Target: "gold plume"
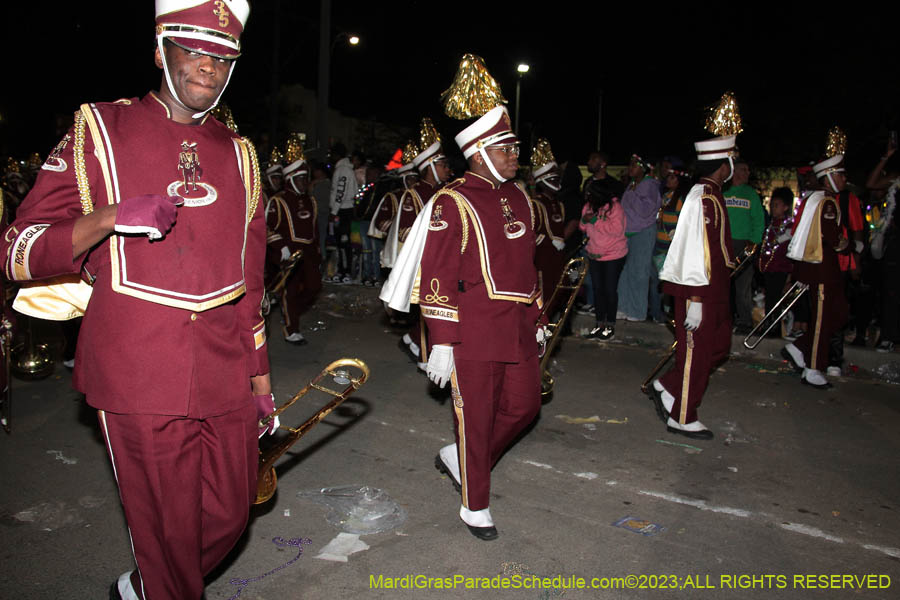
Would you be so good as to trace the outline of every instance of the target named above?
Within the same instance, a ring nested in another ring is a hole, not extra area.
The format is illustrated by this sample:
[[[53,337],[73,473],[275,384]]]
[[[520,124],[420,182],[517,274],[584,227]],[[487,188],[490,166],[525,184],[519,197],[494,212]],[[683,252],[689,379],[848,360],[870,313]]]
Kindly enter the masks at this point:
[[[452,118],[463,120],[483,115],[497,106],[507,102],[502,93],[496,81],[488,72],[481,57],[471,54],[465,54],[462,58],[458,70],[450,87],[442,93],[441,97],[445,113]]]
[[[847,136],[838,126],[834,126],[828,131],[826,143],[826,156],[829,158],[833,157],[837,155],[842,155],[846,153],[847,143]]]
[[[419,150],[416,145],[412,140],[408,140],[408,141],[402,152],[402,164],[406,165],[412,162],[417,155]]]
[[[299,160],[306,160],[303,151],[303,143],[299,133],[292,133],[287,141],[285,151],[285,164],[291,164]]]
[[[439,132],[437,131],[430,118],[424,117],[421,122],[420,131],[419,152],[424,151],[436,142],[441,142],[441,138]]]
[[[19,163],[12,157],[8,157],[7,165],[6,170],[6,174],[10,174],[14,173],[19,174],[21,171]]]
[[[737,135],[743,131],[741,119],[736,99],[732,91],[726,91],[716,105],[708,108],[708,113],[706,121],[706,130],[714,135],[719,136]]]
[[[544,138],[540,138],[533,149],[531,156],[531,164],[534,169],[536,169],[555,161],[555,158],[548,140]]]
[[[40,156],[39,152],[33,152],[28,158],[26,162],[26,166],[33,168],[38,168],[42,165],[43,161]]]
[[[277,147],[278,146],[273,146],[268,165],[269,167],[273,166],[277,164],[281,164],[283,158],[282,154]]]
[[[212,116],[222,123],[232,131],[237,134],[238,132],[238,127],[234,119],[232,111],[228,105],[224,103],[221,103],[211,110]]]

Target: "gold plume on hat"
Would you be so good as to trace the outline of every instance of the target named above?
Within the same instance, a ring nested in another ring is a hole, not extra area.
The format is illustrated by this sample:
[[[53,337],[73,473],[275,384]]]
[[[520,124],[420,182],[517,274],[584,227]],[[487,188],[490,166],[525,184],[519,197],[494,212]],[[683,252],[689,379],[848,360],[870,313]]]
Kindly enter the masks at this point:
[[[33,168],[37,168],[41,166],[43,162],[38,152],[33,152],[28,158],[26,162],[26,166]]]
[[[441,94],[442,101],[445,113],[452,118],[463,120],[483,115],[497,106],[507,102],[502,93],[496,81],[488,72],[481,57],[471,54],[465,54],[462,58],[458,70],[450,87]]]
[[[418,153],[419,151],[416,145],[412,140],[408,140],[406,145],[403,150],[402,155],[402,163],[405,165],[411,163]]]
[[[826,143],[826,156],[829,158],[833,157],[837,155],[842,155],[846,153],[847,143],[847,136],[838,126],[834,126],[828,131]]]
[[[303,142],[300,136],[300,134],[295,132],[290,135],[285,147],[285,163],[289,165],[299,160],[306,160],[303,151]]]
[[[536,169],[545,165],[555,162],[555,158],[548,140],[544,138],[540,138],[533,149],[531,156],[531,166]]]
[[[221,103],[212,109],[211,115],[235,133],[238,133],[238,127],[233,117],[233,113],[226,103]]]
[[[283,158],[282,154],[276,146],[274,146],[271,153],[268,165],[269,167],[273,166],[277,164],[281,164]]]
[[[19,163],[12,157],[8,157],[7,165],[5,171],[6,175],[14,173],[19,174],[21,171]]]
[[[714,135],[719,136],[737,135],[743,131],[742,123],[736,99],[732,91],[726,91],[716,105],[708,108],[708,113],[706,121],[706,130]]]
[[[441,142],[441,138],[439,132],[437,131],[430,118],[424,117],[422,120],[420,127],[420,131],[419,152],[424,151],[436,142]]]

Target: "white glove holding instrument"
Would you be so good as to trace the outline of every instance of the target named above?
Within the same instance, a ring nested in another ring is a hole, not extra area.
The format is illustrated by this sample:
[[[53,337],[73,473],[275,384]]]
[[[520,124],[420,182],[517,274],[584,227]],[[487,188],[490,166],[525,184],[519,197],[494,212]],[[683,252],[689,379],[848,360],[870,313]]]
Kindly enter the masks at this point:
[[[699,327],[702,319],[702,303],[692,301],[688,307],[686,318],[684,324],[686,331],[694,331]]]
[[[430,353],[426,369],[426,373],[429,379],[439,387],[443,388],[450,379],[451,373],[454,367],[453,350],[451,345],[435,345]]]
[[[565,242],[561,240],[553,239],[551,243],[558,251],[560,251],[564,250],[565,246]]]
[[[291,253],[286,245],[281,248],[281,260],[283,261],[287,261],[291,258]]]

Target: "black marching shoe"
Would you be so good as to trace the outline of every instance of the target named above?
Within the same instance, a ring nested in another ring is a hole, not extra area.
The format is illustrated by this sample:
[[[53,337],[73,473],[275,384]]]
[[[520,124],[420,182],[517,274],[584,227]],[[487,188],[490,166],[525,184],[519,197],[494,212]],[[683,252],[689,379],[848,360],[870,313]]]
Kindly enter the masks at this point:
[[[495,526],[483,527],[478,527],[466,524],[472,535],[484,541],[491,541],[497,539],[499,536],[498,530]]]
[[[662,401],[662,393],[655,388],[652,383],[648,386],[647,395],[654,404],[658,416],[663,423],[667,423],[669,416]]]
[[[435,458],[435,467],[439,472],[447,477],[451,482],[453,486],[457,493],[461,493],[461,486],[455,479],[449,469],[446,465],[441,459],[440,454],[437,454]],[[496,536],[496,529],[495,531],[495,538]],[[473,531],[473,535],[476,535]]]

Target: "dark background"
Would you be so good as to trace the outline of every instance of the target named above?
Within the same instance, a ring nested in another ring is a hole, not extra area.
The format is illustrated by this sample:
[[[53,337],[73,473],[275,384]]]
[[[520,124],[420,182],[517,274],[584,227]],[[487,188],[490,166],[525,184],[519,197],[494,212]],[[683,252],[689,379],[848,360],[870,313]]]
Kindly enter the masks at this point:
[[[462,4],[422,2],[361,3],[333,0],[331,36],[350,31],[363,38],[359,47],[336,43],[332,61],[331,106],[347,115],[415,128],[422,116],[431,116],[448,142],[464,125],[443,116],[439,102],[465,52],[479,53],[514,108],[517,63],[528,62],[532,68],[522,81],[520,132],[526,146],[538,136],[548,137],[559,160],[571,157],[583,162],[596,145],[599,96],[603,92],[602,147],[620,164],[634,151],[652,159],[672,153],[690,159],[693,141],[704,138],[704,110],[730,88],[738,99],[745,130],[738,140],[744,156],[761,166],[804,164],[823,155],[826,131],[837,123],[848,133],[850,170],[867,171],[883,151],[889,130],[898,128],[898,29],[894,21],[851,5],[831,9],[819,4],[809,10],[745,3],[726,9],[721,2],[706,8],[625,3],[614,9],[586,9],[580,3],[552,2],[527,11],[522,4],[485,2]],[[45,155],[55,144],[79,103],[142,95],[158,87],[161,75],[153,65],[153,2],[6,5],[3,41],[5,79],[0,96],[0,153],[22,158],[33,150]],[[257,138],[271,126],[266,110],[277,56],[278,82],[316,88],[319,25],[318,2],[256,0],[243,39],[244,51],[225,96],[244,134]],[[288,132],[278,131],[274,138],[281,142]]]

